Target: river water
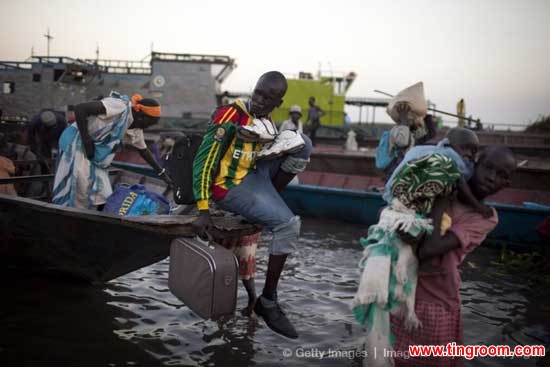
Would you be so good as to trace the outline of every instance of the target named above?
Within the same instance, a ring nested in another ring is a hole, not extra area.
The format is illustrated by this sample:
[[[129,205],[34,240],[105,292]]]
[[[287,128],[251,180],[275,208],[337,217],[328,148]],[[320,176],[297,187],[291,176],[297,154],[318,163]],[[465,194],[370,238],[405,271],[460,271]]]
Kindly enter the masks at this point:
[[[241,316],[221,321],[202,321],[168,291],[168,259],[110,282],[105,287],[85,286],[62,279],[40,278],[36,276],[8,275],[2,277],[3,295],[0,299],[0,366],[155,366],[159,365],[190,366],[362,366],[360,353],[363,349],[364,329],[354,321],[349,305],[358,284],[359,237],[365,234],[367,228],[339,222],[304,220],[300,251],[288,261],[279,289],[279,298],[300,335],[298,340],[290,340],[272,333],[262,321]],[[549,306],[548,298],[541,298],[527,286],[522,274],[508,275],[500,274],[497,266],[490,262],[497,258],[497,250],[481,248],[470,255],[462,268],[463,287],[461,291],[466,344],[550,344]],[[479,358],[466,362],[466,366],[550,366],[548,358],[515,359]],[[260,292],[266,267],[267,251],[262,245],[258,251],[258,274],[257,287]],[[239,286],[238,309],[244,308],[247,298],[243,288]],[[318,358],[319,353],[332,351],[332,358]]]

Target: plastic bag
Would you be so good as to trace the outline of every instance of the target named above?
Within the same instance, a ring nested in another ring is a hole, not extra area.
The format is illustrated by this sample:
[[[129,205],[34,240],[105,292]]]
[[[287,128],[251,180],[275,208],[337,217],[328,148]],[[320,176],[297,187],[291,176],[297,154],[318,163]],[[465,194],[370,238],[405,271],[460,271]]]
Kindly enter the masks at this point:
[[[135,216],[161,214],[169,214],[170,210],[170,202],[160,194],[147,190],[143,185],[137,184],[130,186],[126,184],[117,185],[111,196],[107,200],[104,208],[104,212],[125,216]]]

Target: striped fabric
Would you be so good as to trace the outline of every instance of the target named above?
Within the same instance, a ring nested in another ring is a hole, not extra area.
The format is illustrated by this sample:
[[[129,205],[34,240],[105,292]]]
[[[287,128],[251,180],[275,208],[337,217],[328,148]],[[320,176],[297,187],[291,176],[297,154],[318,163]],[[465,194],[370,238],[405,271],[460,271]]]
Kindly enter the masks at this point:
[[[52,202],[59,205],[92,209],[97,205],[104,203],[104,199],[109,196],[112,191],[108,176],[107,170],[114,157],[114,149],[121,141],[132,118],[130,99],[113,91],[109,97],[121,99],[128,106],[111,122],[91,134],[95,149],[94,157],[90,161],[86,156],[81,137],[76,124],[71,125],[65,129],[59,140],[59,148],[60,154],[58,158],[54,185]]]
[[[208,209],[208,200],[212,197],[217,200],[221,200],[230,189],[240,183],[251,169],[255,167],[257,152],[262,149],[262,144],[245,141],[236,137],[235,133],[237,126],[251,125],[253,118],[248,112],[244,103],[239,100],[235,103],[220,107],[216,112],[199,148],[195,157],[193,167],[193,186],[194,194],[199,209]]]

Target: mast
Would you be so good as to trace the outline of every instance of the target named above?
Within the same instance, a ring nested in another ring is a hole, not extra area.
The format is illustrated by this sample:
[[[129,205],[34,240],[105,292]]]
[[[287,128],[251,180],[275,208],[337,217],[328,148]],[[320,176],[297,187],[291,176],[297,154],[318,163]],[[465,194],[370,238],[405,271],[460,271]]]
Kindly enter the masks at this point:
[[[53,38],[54,38],[50,33],[50,29],[48,28],[47,34],[44,35],[44,36],[47,40],[47,57],[51,56],[50,55],[50,43]]]

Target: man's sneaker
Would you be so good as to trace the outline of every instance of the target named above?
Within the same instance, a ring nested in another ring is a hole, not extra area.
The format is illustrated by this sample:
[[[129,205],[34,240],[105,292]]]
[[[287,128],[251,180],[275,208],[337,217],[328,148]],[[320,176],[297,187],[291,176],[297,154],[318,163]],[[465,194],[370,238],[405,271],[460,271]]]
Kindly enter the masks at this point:
[[[270,300],[262,296],[260,296],[256,302],[254,309],[255,313],[263,318],[269,328],[275,332],[289,338],[294,339],[298,338],[298,335],[295,329],[288,319],[276,300]]]
[[[291,130],[283,130],[271,144],[264,146],[262,150],[258,154],[258,159],[268,159],[278,157],[284,154],[291,154],[296,152],[302,149],[305,145],[304,139],[302,138],[301,134]]]
[[[276,138],[277,134],[277,129],[273,122],[267,119],[261,118],[255,118],[251,125],[237,127],[237,137],[238,137],[246,141],[265,143],[271,142]]]

